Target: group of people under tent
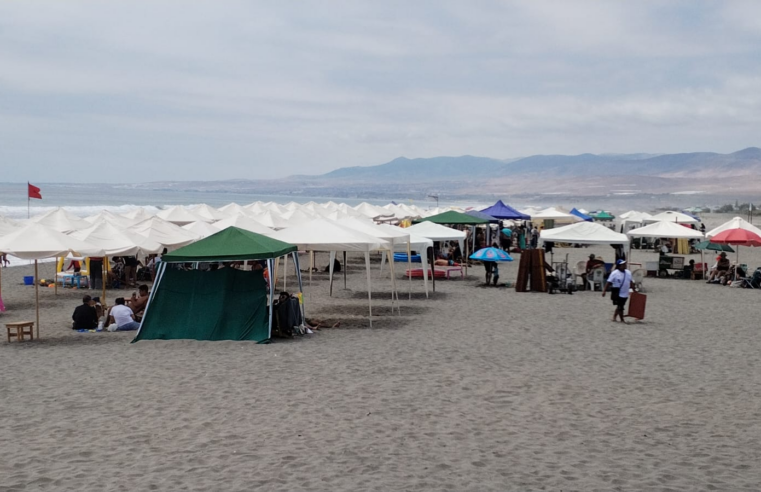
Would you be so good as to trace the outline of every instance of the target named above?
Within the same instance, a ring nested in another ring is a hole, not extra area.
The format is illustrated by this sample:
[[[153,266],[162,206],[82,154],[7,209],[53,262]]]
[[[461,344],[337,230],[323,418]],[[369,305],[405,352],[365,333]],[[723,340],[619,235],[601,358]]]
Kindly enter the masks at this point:
[[[148,285],[139,285],[138,291],[133,293],[131,297],[127,299],[120,297],[115,299],[115,304],[110,308],[102,303],[99,297],[84,296],[80,305],[75,308],[72,317],[72,330],[92,330],[101,331],[105,329],[112,332],[137,330],[147,305],[150,293]]]

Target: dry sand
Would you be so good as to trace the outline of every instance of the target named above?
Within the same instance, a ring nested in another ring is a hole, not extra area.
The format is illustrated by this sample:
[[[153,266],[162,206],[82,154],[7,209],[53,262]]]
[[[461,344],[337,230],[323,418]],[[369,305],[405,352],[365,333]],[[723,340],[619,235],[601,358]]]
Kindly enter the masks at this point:
[[[437,281],[437,292],[427,301],[418,280],[410,302],[403,282],[401,316],[391,315],[388,278],[376,281],[374,328],[367,327],[365,279],[359,257],[349,263],[349,290],[328,298],[325,274],[316,275],[306,304],[311,317],[342,321],[342,326],[296,340],[263,345],[241,342],[146,341],[130,345],[131,333],[76,333],[66,327],[82,291],[42,292],[42,340],[32,343],[0,342],[0,490],[685,490],[758,490],[761,486],[761,338],[758,334],[761,292],[708,285],[700,281],[647,279],[647,320],[637,324],[611,324],[612,304],[598,293],[580,292],[575,295],[516,293],[513,289],[480,287],[483,269],[477,266],[466,280]],[[33,288],[19,285],[29,266],[3,270],[3,295],[7,308],[0,321],[34,319]],[[567,249],[574,262],[595,251],[610,259],[612,248]],[[761,250],[743,249],[741,261],[761,267]],[[502,279],[515,281],[516,262],[502,269]],[[52,274],[52,265],[45,265],[41,276]]]

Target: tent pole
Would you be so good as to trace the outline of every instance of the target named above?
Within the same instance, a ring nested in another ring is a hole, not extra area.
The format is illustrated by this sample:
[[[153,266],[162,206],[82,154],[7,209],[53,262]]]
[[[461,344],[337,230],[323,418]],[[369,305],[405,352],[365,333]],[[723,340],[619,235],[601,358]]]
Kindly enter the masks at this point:
[[[102,259],[101,273],[102,279],[101,278],[102,288],[102,295],[101,302],[102,306],[107,307],[106,292],[106,284],[108,276],[108,271],[107,267],[108,257],[104,255]]]
[[[432,247],[432,253],[429,261],[430,261],[431,270],[432,286],[432,291],[435,292],[435,262],[434,257],[435,255]],[[426,271],[423,273],[427,275]]]
[[[315,252],[311,251],[309,252],[310,260],[309,280],[310,296],[312,295],[312,273],[314,269],[314,253]]]
[[[411,251],[410,237],[408,236],[407,246],[408,268],[408,274],[409,272],[408,278],[409,282],[408,283],[408,300],[411,300],[412,278]]]
[[[270,279],[271,282],[276,286],[277,282],[279,265],[280,261],[280,258],[276,258],[274,264],[274,271],[269,271]]]
[[[372,328],[372,310],[371,287],[371,279],[370,262],[370,258],[369,251],[365,251],[365,259],[367,279],[369,310],[369,318],[370,328]]]
[[[390,248],[387,253],[389,257],[391,275],[392,283],[392,314],[393,312],[394,301],[396,302],[396,306],[398,314],[402,314],[400,312],[399,298],[396,283],[393,259],[391,256],[393,253]]]
[[[270,279],[269,286],[269,329],[268,338],[271,339],[272,327],[273,322],[274,300],[274,283]],[[273,261],[272,257],[271,259],[267,259],[268,270],[272,271]]]
[[[344,290],[347,290],[347,253],[345,250],[343,253],[343,272],[344,286]]]
[[[36,323],[37,339],[39,340],[40,336],[39,332],[40,328],[39,315],[39,290],[38,267],[38,260],[35,258],[34,267],[35,294],[36,304]]]
[[[143,321],[145,320],[150,306],[157,293],[160,283],[163,278],[164,273],[167,267],[167,263],[163,261],[159,264],[159,269],[156,273],[156,279],[151,290],[149,294],[149,298],[146,304],[140,324],[135,336],[135,340],[138,337],[142,328]]]
[[[332,297],[333,284],[334,264],[335,256],[336,252],[332,250],[329,254],[329,262],[330,260],[329,269],[329,296]]]
[[[58,257],[55,258],[54,267],[54,293],[57,297],[57,291],[58,291],[57,287],[57,283],[58,275],[57,277],[58,269]]]
[[[298,251],[292,252],[295,269],[299,288],[301,305],[302,314],[302,318],[306,324],[305,313],[305,302],[303,292],[303,283],[300,269],[300,265],[298,257]]]
[[[284,281],[283,290],[287,290],[287,259],[288,259],[287,255],[285,256],[284,257],[284,264],[283,273]]]

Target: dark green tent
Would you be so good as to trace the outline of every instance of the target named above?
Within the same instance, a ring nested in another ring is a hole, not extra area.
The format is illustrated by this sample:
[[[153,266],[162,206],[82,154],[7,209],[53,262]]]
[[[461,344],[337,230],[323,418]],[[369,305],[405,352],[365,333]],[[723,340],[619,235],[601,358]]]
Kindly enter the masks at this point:
[[[420,222],[427,221],[443,225],[477,225],[488,224],[491,222],[488,220],[463,213],[455,211],[449,211],[421,219],[414,222]]]
[[[272,312],[267,303],[268,293],[271,307],[274,295],[274,285],[270,283],[269,293],[262,270],[245,271],[229,267],[210,272],[197,269],[183,270],[176,267],[180,264],[191,264],[195,266],[199,263],[210,262],[265,259],[268,263],[269,272],[273,272],[273,259],[292,253],[298,269],[297,247],[293,245],[234,227],[230,227],[213,235],[163,256],[140,329],[133,341],[153,339],[242,340],[262,342],[270,340],[272,323]]]
[[[604,211],[599,212],[587,214],[590,216],[595,220],[605,221],[609,221],[615,219],[615,216],[614,216],[608,212]]]

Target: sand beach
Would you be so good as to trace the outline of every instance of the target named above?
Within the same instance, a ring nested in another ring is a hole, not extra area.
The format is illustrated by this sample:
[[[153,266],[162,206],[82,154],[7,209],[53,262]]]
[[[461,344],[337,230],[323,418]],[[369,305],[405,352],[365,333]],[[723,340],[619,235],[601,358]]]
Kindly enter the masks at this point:
[[[341,326],[293,340],[277,340],[267,346],[244,342],[148,341],[131,344],[132,333],[76,333],[67,326],[83,290],[41,291],[41,340],[32,343],[0,342],[0,435],[4,458],[0,463],[0,490],[614,490],[759,490],[761,341],[758,336],[759,292],[675,279],[646,279],[647,315],[643,323],[611,324],[612,304],[598,292],[553,295],[482,286],[483,268],[476,266],[465,280],[437,281],[435,293],[427,300],[418,279],[408,300],[407,281],[400,282],[401,315],[391,314],[389,277],[378,275],[378,256],[374,257],[374,324],[369,329],[363,259],[349,256],[347,291],[341,281],[330,299],[326,273],[315,274],[306,295],[307,316],[341,322]],[[27,265],[3,269],[2,291],[7,309],[0,321],[34,319],[34,292],[21,281],[33,268]],[[568,253],[570,262],[584,260],[591,251],[610,258],[612,251],[608,246],[555,250],[555,259]],[[742,262],[761,267],[761,251],[743,247]],[[503,266],[502,279],[514,282],[518,261]],[[655,259],[655,254],[635,252],[635,260]],[[40,277],[53,273],[50,263],[41,265]],[[108,301],[132,291],[108,291]],[[327,264],[326,253],[316,263]]]

